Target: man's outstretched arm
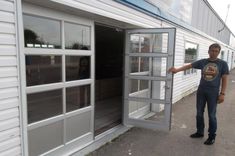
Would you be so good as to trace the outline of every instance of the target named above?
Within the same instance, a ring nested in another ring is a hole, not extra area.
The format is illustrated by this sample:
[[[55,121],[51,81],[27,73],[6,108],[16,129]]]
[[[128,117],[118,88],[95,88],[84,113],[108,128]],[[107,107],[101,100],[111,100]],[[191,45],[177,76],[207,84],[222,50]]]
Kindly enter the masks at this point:
[[[169,69],[168,68],[168,72],[172,72],[174,74],[178,72],[187,70],[188,69],[192,68],[192,64],[188,64],[186,65],[185,65],[181,67],[178,68],[172,67]]]

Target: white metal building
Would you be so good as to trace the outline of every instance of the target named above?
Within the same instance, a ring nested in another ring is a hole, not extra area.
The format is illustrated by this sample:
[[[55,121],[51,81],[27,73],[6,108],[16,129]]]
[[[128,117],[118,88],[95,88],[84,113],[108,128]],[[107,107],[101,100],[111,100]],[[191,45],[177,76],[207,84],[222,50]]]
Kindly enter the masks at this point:
[[[189,70],[173,76],[166,72],[170,66],[180,66],[198,59],[207,57],[208,46],[215,42],[221,44],[222,48],[220,58],[226,60],[231,70],[235,65],[235,37],[211,7],[206,0],[163,1],[143,0],[138,1],[128,0],[0,0],[0,156],[7,156],[22,155],[26,156],[43,155],[83,155],[97,148],[126,131],[132,126],[137,126],[155,129],[169,130],[171,121],[171,108],[172,104],[196,90],[200,77],[200,72],[196,70]]]

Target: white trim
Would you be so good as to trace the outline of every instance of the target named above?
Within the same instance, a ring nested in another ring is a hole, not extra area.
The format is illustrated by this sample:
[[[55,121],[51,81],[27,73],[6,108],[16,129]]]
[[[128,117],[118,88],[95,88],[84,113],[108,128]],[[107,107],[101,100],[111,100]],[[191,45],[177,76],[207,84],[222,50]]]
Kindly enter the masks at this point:
[[[71,112],[67,112],[65,115],[67,119],[68,118],[81,114],[91,111],[92,111],[92,106],[86,106],[88,107],[81,108],[77,110]]]
[[[94,141],[95,127],[95,24],[93,20],[91,28],[91,41],[90,41],[92,53],[93,55],[92,54],[90,58],[90,62],[91,68],[90,66],[91,78],[91,82],[92,80],[90,87],[91,88],[90,91],[90,97],[91,101],[90,99],[92,109],[91,110],[91,126],[90,126],[92,134],[93,139]]]
[[[48,9],[44,7],[32,5],[33,4],[25,3],[23,1],[23,14],[27,14],[34,15],[40,17],[44,17],[52,19],[61,20],[65,21],[65,18],[67,22],[75,23],[89,26],[93,24],[94,23],[90,20],[83,18],[80,17],[75,15],[63,13],[61,11],[51,10],[53,9]]]
[[[61,83],[57,83],[49,84],[41,85],[26,87],[26,93],[29,94],[42,92],[46,91],[50,91],[60,89],[62,89],[64,86],[63,82],[59,82]]]
[[[65,82],[65,86],[66,88],[71,87],[82,86],[87,85],[91,85],[92,81],[92,79],[83,79],[83,80],[69,81]]]
[[[49,118],[48,118],[44,120],[39,120],[41,121],[35,122],[33,123],[28,125],[28,131],[31,130],[44,126],[54,123],[58,121],[60,121],[64,119],[64,115],[62,114],[57,116]]]
[[[18,70],[18,79],[20,84],[19,87],[19,105],[20,117],[21,141],[21,147],[22,145],[21,151],[22,155],[27,156],[28,156],[28,145],[27,126],[27,113],[24,112],[27,112],[26,99],[26,94],[25,90],[26,82],[25,71],[22,69],[25,69],[25,65],[23,64],[21,64],[21,62],[25,62],[24,53],[23,54],[24,48],[24,40],[23,27],[22,8],[22,1],[19,1],[15,0],[15,4],[16,14],[15,13],[16,19],[16,30],[17,28],[16,35],[17,40],[16,38],[17,43],[16,46],[18,50],[17,54],[18,60],[17,66]]]
[[[63,114],[49,118],[47,118],[47,119],[36,122],[33,123],[28,125],[28,130],[31,130],[44,126],[54,123],[58,121],[61,121],[70,117],[74,116],[88,112],[92,111],[92,107],[90,106],[86,107],[70,112],[67,112]]]
[[[67,55],[78,56],[90,56],[92,55],[92,51],[90,50],[75,50],[59,49],[51,49],[35,48],[25,48],[24,53],[27,55],[48,55],[46,56],[51,55],[61,55],[61,56],[65,54]]]
[[[30,86],[26,88],[26,93],[29,94],[42,92],[46,91],[50,91],[60,89],[72,87],[76,87],[80,86],[89,85],[92,83],[92,79],[85,79],[83,80],[69,81],[64,83],[64,82],[55,83],[39,85],[34,86]]]
[[[51,150],[47,152],[42,154],[41,156],[69,156],[83,148],[92,143],[92,138],[93,140],[92,133],[88,132],[90,133],[87,133],[75,139],[70,141],[71,142],[66,143],[66,146],[62,146]]]

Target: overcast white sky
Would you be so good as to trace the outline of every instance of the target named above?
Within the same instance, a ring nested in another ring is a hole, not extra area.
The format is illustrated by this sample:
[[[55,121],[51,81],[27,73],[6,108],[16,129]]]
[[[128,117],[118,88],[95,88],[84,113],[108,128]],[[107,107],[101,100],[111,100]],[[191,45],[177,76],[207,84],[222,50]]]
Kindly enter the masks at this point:
[[[228,4],[230,4],[230,6],[227,19],[226,24],[233,33],[235,36],[235,0],[207,0],[214,9],[220,16],[223,21],[225,21],[226,16],[227,12]]]

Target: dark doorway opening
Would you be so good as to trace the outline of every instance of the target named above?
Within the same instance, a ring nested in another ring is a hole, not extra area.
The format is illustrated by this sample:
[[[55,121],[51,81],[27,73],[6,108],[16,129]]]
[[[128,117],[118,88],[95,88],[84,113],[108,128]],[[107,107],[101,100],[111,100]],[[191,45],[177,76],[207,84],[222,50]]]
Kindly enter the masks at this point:
[[[96,24],[95,27],[95,135],[101,134],[109,129],[121,124],[122,120],[122,99],[123,93],[123,67],[124,31],[120,29],[105,26]]]

